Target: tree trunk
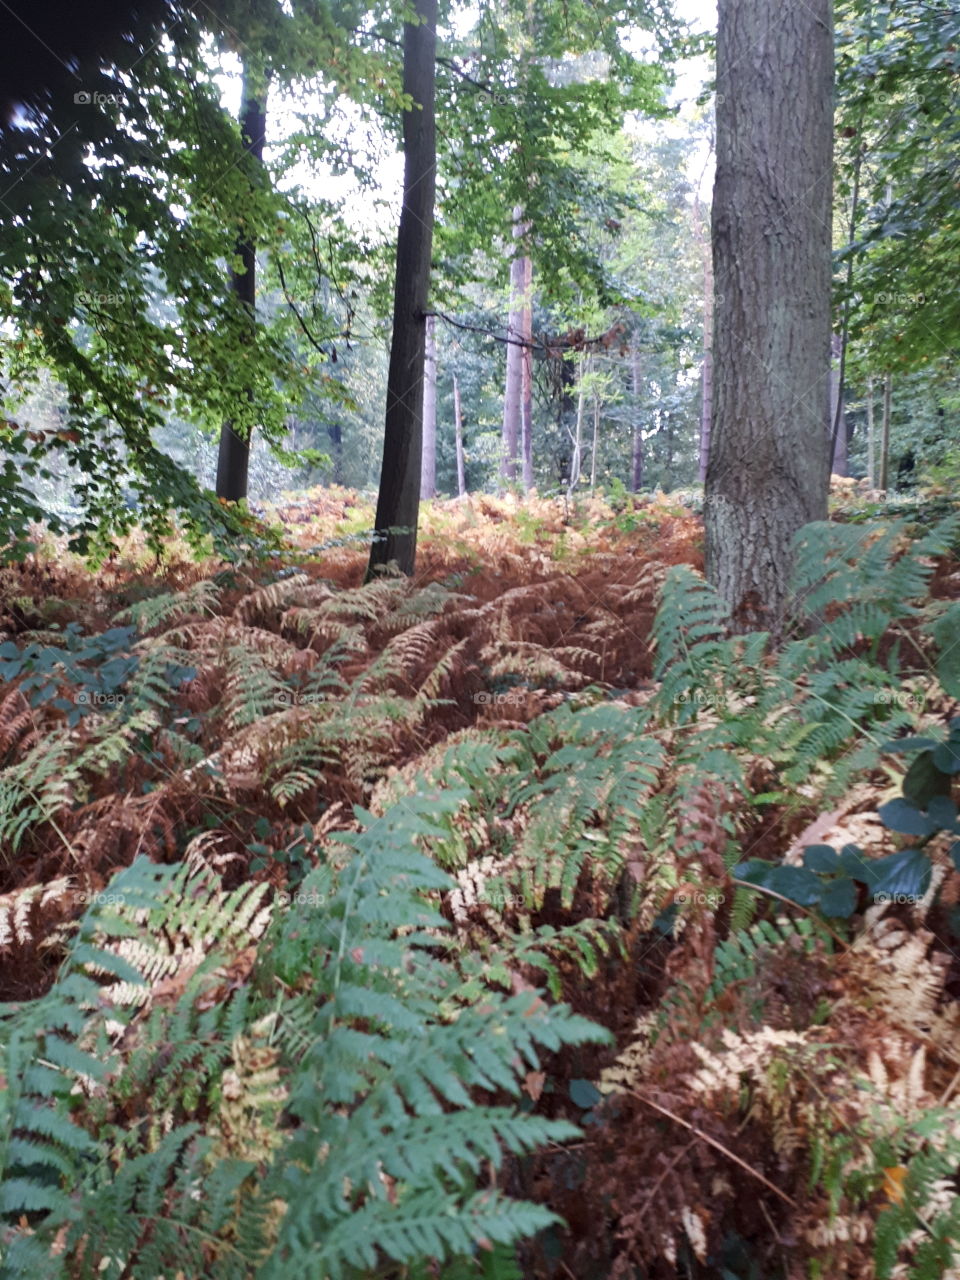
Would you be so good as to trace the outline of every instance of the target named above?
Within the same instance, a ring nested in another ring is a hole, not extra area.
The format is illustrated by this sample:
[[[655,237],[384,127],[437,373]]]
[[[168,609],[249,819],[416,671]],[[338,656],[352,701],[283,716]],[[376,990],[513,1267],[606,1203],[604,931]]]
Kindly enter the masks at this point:
[[[711,246],[703,231],[698,189],[694,199],[694,226],[695,236],[702,255],[704,299],[703,328],[703,357],[701,379],[701,421],[699,455],[699,483],[705,483],[709,458],[712,427],[714,294],[714,276]]]
[[[229,501],[240,501],[247,498],[250,444],[249,429],[235,429],[234,421],[228,420],[221,425],[216,482],[216,496]],[[258,165],[262,165],[266,123],[267,83],[256,75],[245,61],[244,66],[240,119],[241,133],[244,149]],[[230,288],[249,316],[251,338],[256,331],[256,243],[251,235],[237,243],[236,251],[242,265],[240,272],[230,269]]]
[[[596,481],[596,470],[599,428],[600,410],[600,404],[599,397],[594,396],[594,411],[593,434],[591,456],[591,478],[590,482],[591,494],[595,493]]]
[[[456,455],[458,495],[461,499],[466,493],[465,465],[460,394],[458,379],[454,374],[453,383]]]
[[[502,431],[503,455],[501,465],[501,475],[505,481],[516,481],[518,446],[521,438],[523,403],[523,372],[525,349],[521,344],[530,339],[525,337],[526,305],[526,259],[518,253],[519,244],[515,244],[510,273],[510,306],[507,331],[506,372]],[[513,211],[513,237],[518,242],[528,230],[522,219],[522,207],[516,206]]]
[[[867,473],[868,487],[872,492],[876,487],[875,482],[876,478],[874,462],[875,448],[875,440],[874,389],[872,376],[867,381]]]
[[[705,494],[706,560],[709,577],[729,606],[735,627],[780,630],[785,609],[794,535],[807,522],[826,518],[831,447],[824,427],[829,411],[833,109],[832,3],[828,0],[806,0],[802,5],[772,6],[768,0],[720,0],[717,54],[717,167],[712,220],[715,282],[719,299],[714,345],[714,387],[712,435]]]
[[[572,438],[573,449],[570,468],[570,473],[567,492],[568,497],[572,496],[579,483],[581,473],[582,451],[582,432],[585,406],[584,375],[587,369],[587,361],[581,358],[579,373],[579,385],[575,429]]]
[[[437,358],[435,336],[435,316],[427,316],[425,327],[425,352],[423,406],[423,430],[420,495],[422,501],[436,496],[436,413],[437,391]]]
[[[635,346],[632,352],[632,386],[634,421],[633,430],[633,443],[631,467],[631,490],[635,493],[640,492],[644,483],[644,445],[642,431],[642,420],[640,404],[641,398],[640,352]]]
[[[388,376],[384,442],[380,485],[367,580],[379,568],[394,560],[402,572],[412,576],[415,564],[421,464],[426,305],[429,291],[434,209],[436,149],[435,128],[435,72],[437,0],[413,0],[418,23],[404,23],[403,50],[403,88],[414,104],[403,115],[404,165],[404,189],[397,244],[393,328]]]
[[[888,478],[892,393],[892,375],[887,373],[884,380],[880,459],[879,472],[879,489],[886,494],[888,487]]]
[[[532,346],[528,345],[521,349],[521,449],[524,492],[528,492],[534,485],[532,442]],[[532,260],[528,255],[521,258],[524,298],[524,304],[521,310],[523,340],[532,345]]]
[[[841,369],[843,340],[841,335],[833,334],[831,340],[831,353],[835,362],[831,366],[831,399],[828,429],[833,451],[832,464],[832,474],[845,477],[848,473],[848,437]]]

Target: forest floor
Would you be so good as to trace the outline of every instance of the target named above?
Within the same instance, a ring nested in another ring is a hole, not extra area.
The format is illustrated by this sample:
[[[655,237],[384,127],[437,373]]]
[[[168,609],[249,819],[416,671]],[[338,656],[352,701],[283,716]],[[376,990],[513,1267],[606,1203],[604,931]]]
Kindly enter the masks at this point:
[[[866,758],[855,715],[812,719],[824,662],[835,662],[839,687],[861,661],[886,713],[915,711],[913,731],[945,735],[958,707],[927,660],[922,629],[960,594],[957,552],[925,557],[926,593],[914,617],[887,619],[873,649],[858,642],[794,674],[793,702],[777,708],[753,687],[722,694],[685,686],[664,711],[653,634],[659,592],[674,565],[702,571],[702,523],[693,511],[660,498],[619,504],[483,497],[426,505],[419,538],[417,575],[362,586],[372,510],[356,493],[330,488],[292,496],[267,514],[283,527],[283,548],[239,562],[193,561],[176,549],[157,567],[136,537],[95,573],[48,545],[24,565],[0,569],[0,865],[0,1001],[27,1002],[51,988],[76,919],[88,905],[109,905],[111,879],[138,856],[205,867],[227,891],[257,884],[279,910],[323,857],[324,843],[415,790],[475,777],[436,857],[458,882],[441,900],[462,944],[487,960],[508,941],[515,959],[502,970],[514,992],[543,985],[613,1033],[612,1044],[561,1049],[523,1077],[524,1108],[585,1126],[581,1142],[509,1160],[489,1184],[552,1208],[568,1223],[541,1233],[500,1276],[797,1278],[947,1275],[960,1212],[948,1171],[959,1150],[959,872],[940,830],[922,828],[934,874],[877,906],[864,899],[864,879],[808,860],[808,848],[852,849],[869,861],[900,857],[907,841],[876,812],[902,791],[903,757]],[[262,923],[232,944],[227,992],[243,987],[257,970]],[[694,644],[713,632],[690,577],[673,632]],[[144,1010],[181,999],[200,960],[159,975]],[[756,893],[730,871],[750,858],[794,868],[805,883],[756,879]],[[810,885],[813,867],[849,905],[833,915]],[[496,872],[510,891],[493,913],[481,890]],[[945,1136],[936,1141],[921,1126],[934,1113]],[[860,518],[853,498],[840,501],[841,519]],[[820,757],[802,752],[826,728]],[[532,936],[543,952],[516,959]],[[752,658],[764,681],[774,659]]]

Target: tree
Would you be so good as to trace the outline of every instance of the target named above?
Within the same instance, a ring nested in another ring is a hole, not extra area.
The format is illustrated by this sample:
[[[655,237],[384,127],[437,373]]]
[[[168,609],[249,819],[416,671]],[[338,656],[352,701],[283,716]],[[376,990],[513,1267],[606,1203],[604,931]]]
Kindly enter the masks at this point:
[[[403,46],[403,86],[410,103],[403,112],[404,187],[397,243],[393,327],[388,377],[382,469],[367,578],[394,560],[402,572],[412,576],[415,564],[420,485],[427,299],[429,293],[435,193],[436,144],[435,127],[435,87],[437,0],[414,0],[415,20],[404,23]]]
[[[717,308],[714,341],[714,412],[705,504],[707,573],[729,606],[736,626],[781,628],[794,534],[806,523],[826,517],[830,443],[824,425],[829,419],[833,93],[832,4],[827,0],[774,8],[766,0],[720,0],[717,51],[717,165],[712,221]]]
[[[425,357],[423,419],[423,434],[420,495],[422,500],[435,498],[436,492],[437,360],[434,316],[427,316],[425,330]]]
[[[216,497],[239,502],[247,497],[251,428],[238,428],[233,419],[227,419],[221,428],[216,483]],[[262,169],[265,136],[268,86],[266,77],[255,69],[250,54],[244,60],[240,120],[243,147],[250,163]],[[241,265],[239,271],[231,268],[230,275],[231,288],[237,300],[248,315],[251,334],[256,332],[256,243],[254,233],[248,230],[237,246],[236,252]],[[253,405],[254,395],[251,388],[247,394],[247,402]],[[256,179],[252,174],[252,186]]]

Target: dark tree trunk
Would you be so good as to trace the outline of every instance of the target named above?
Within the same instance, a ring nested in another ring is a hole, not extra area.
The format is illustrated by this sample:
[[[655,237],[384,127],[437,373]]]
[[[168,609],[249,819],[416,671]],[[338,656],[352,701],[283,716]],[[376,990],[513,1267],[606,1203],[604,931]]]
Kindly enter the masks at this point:
[[[393,329],[388,376],[383,456],[374,535],[367,576],[369,580],[376,570],[394,560],[402,572],[412,576],[415,564],[421,471],[423,392],[427,296],[429,291],[434,209],[436,148],[435,133],[435,69],[437,0],[415,0],[413,8],[419,22],[404,24],[403,51],[403,89],[413,100],[413,108],[403,113],[404,190],[397,245]]]
[[[240,501],[247,497],[250,447],[249,430],[236,429],[233,420],[223,422],[220,435],[216,483],[216,496],[231,501]],[[246,63],[244,68],[240,123],[244,148],[257,164],[262,164],[266,124],[267,82],[256,77]],[[239,272],[230,269],[230,287],[249,315],[251,337],[256,329],[256,245],[251,235],[237,243],[236,249],[242,265]]]
[[[422,500],[433,499],[436,494],[436,414],[437,392],[437,357],[435,335],[435,317],[429,315],[426,320],[425,336],[424,390],[422,422],[423,426],[420,496]]]
[[[332,461],[332,480],[334,484],[342,485],[343,479],[342,425],[338,422],[328,424],[327,432],[331,447]]]
[[[829,414],[833,101],[832,0],[806,0],[803,4],[771,5],[769,0],[720,0],[717,54],[717,167],[713,211],[714,273],[718,300],[714,341],[714,413],[705,502],[707,570],[740,628],[761,627],[779,631],[785,610],[794,534],[807,522],[826,518],[831,446],[824,426]]]

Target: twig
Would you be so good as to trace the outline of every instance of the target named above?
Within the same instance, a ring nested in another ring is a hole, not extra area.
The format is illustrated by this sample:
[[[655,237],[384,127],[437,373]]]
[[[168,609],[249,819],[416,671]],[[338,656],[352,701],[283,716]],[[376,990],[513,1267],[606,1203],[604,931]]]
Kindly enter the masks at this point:
[[[636,1091],[631,1089],[630,1093],[642,1102],[693,1133],[735,1163],[792,1207],[797,1208],[796,1202],[761,1173],[748,1164],[721,1143],[684,1119]]]

